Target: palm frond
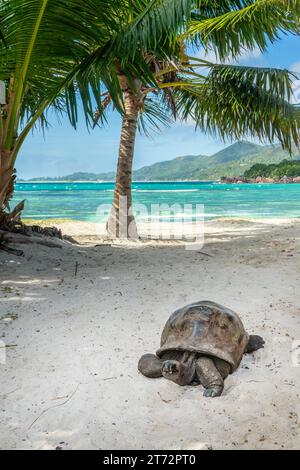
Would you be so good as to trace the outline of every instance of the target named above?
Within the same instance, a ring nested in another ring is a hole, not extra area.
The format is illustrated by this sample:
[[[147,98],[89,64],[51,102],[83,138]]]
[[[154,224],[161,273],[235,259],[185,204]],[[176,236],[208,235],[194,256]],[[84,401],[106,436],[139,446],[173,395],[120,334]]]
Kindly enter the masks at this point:
[[[124,25],[123,30],[121,29],[119,36],[116,41],[121,53],[128,57],[128,54],[134,54],[137,43],[141,49],[148,50],[157,49],[158,44],[166,49],[172,44],[176,44],[178,33],[182,30],[190,16],[194,1],[190,0],[135,0],[128,2],[128,24]]]
[[[234,82],[247,83],[251,86],[255,86],[264,93],[270,91],[274,96],[284,98],[288,101],[291,99],[292,93],[292,82],[297,78],[296,74],[285,69],[272,68],[268,67],[257,67],[234,65],[215,64],[206,62],[206,66],[209,70],[208,78],[212,83],[217,82],[224,83],[234,80]]]
[[[139,77],[145,86],[156,85],[155,77],[147,60],[147,53],[153,49],[157,58],[166,59],[169,53],[173,53],[176,46],[178,32],[182,30],[186,20],[190,16],[191,8],[193,4],[193,0],[150,0],[129,0],[120,4],[113,21],[104,35],[99,35],[97,46],[91,50],[71,73],[68,78],[71,94],[74,82],[89,82],[95,75],[109,93],[117,110],[122,114],[122,93],[118,77],[120,73],[125,74],[129,82],[133,82],[132,77]],[[69,99],[68,103],[76,106],[75,101]],[[69,116],[76,116],[75,109]],[[92,115],[89,113],[88,124]],[[71,122],[74,126],[74,118]]]
[[[214,1],[199,0],[192,19],[184,36],[192,42],[197,47],[203,47],[206,51],[210,49],[214,50],[217,56],[222,60],[230,56],[234,58],[246,50],[252,50],[257,47],[262,51],[266,50],[268,42],[273,42],[279,38],[281,33],[289,32],[299,34],[300,28],[300,0],[242,0]]]
[[[216,79],[216,72],[208,76],[205,82],[201,82],[198,86],[179,88],[174,91],[179,113],[182,119],[193,118],[197,127],[214,136],[218,135],[222,138],[238,139],[249,136],[257,137],[261,140],[272,142],[277,139],[285,149],[290,151],[295,143],[299,147],[300,117],[300,108],[288,102],[278,91],[283,86],[287,95],[290,93],[290,85],[286,83],[286,78],[284,72],[282,78],[284,83],[276,82],[272,89],[272,81],[267,85],[260,83],[255,76],[254,71],[250,69],[248,77],[244,71],[244,78],[237,74],[227,75],[225,79]]]
[[[153,96],[154,97],[147,97],[144,101],[144,105],[143,109],[139,112],[138,126],[139,133],[143,133],[147,136],[151,136],[151,133],[155,133],[159,132],[162,126],[168,126],[172,123],[172,119],[169,108],[165,104],[165,103],[158,98]]]
[[[8,0],[0,3],[0,28],[5,38],[5,43],[0,43],[0,78],[8,85],[10,79],[14,76],[14,87],[22,94],[22,99],[15,100],[16,106],[22,104],[19,110],[21,123],[26,124],[40,108],[43,102],[49,105],[49,96],[53,100],[61,91],[66,79],[76,67],[99,43],[99,37],[107,37],[109,28],[115,23],[115,17],[122,1],[118,0],[114,2],[115,8],[111,8],[111,2],[107,0],[87,0],[83,3],[79,0]],[[91,103],[97,101],[99,87],[91,77],[88,82],[83,80],[81,84],[73,82],[73,86],[87,111],[92,107]],[[75,107],[70,114],[73,122],[77,119]],[[71,90],[70,97],[74,96]]]

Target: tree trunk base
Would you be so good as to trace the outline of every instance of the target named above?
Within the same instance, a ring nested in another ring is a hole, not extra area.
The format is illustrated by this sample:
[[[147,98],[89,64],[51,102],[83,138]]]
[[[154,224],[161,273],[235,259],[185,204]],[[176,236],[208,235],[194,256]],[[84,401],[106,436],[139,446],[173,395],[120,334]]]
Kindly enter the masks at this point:
[[[10,243],[20,244],[38,244],[52,248],[61,248],[63,244],[62,240],[69,237],[63,237],[61,230],[55,227],[42,227],[38,225],[28,225],[24,224],[20,221],[12,219],[11,214],[2,211],[0,214],[0,250],[4,251],[17,256],[22,256],[24,251],[10,247]],[[58,239],[56,241],[52,239]]]
[[[10,214],[3,212],[0,215],[0,231],[5,231],[5,232],[21,234],[29,236],[37,234],[55,238],[63,239],[63,235],[60,229],[54,226],[52,227],[42,227],[38,225],[28,225],[24,224],[20,221],[12,219]]]
[[[48,239],[43,236],[30,235],[30,236],[20,233],[8,232],[0,229],[0,244],[6,248],[6,244],[12,243],[23,244],[38,244],[49,247],[60,248],[64,245],[62,240],[55,240]],[[4,250],[7,251],[9,250]]]
[[[113,214],[111,214],[107,222],[106,227],[108,237],[112,239],[127,239],[135,240],[139,239],[136,222],[134,216],[128,215],[123,222]]]

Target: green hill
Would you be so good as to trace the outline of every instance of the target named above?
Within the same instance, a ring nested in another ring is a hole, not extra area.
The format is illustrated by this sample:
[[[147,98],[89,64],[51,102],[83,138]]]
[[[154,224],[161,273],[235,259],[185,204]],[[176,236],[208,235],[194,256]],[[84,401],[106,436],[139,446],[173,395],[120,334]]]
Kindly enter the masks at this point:
[[[143,167],[141,169],[134,171],[134,180],[154,180],[181,179],[190,178],[192,174],[197,172],[199,169],[199,164],[202,158],[208,158],[199,154],[198,156],[189,155],[187,156],[183,156],[170,160],[156,163],[152,165]]]
[[[218,152],[213,155],[208,156],[204,155],[189,155],[180,157],[146,166],[134,171],[133,176],[134,181],[202,180],[218,180],[222,176],[234,177],[243,175],[248,169],[256,163],[263,163],[267,164],[278,163],[285,159],[300,159],[299,153],[292,157],[278,145],[273,145],[263,146],[244,141],[239,141]],[[104,173],[98,174],[81,172],[54,179],[56,180],[79,181],[112,181],[114,178],[114,172]],[[55,178],[35,178],[35,180],[48,181]]]
[[[257,154],[265,148],[264,146],[258,145],[245,141],[239,141],[222,150],[218,152],[212,156],[212,160],[217,164],[225,164],[229,162],[237,161],[244,157]]]
[[[135,171],[134,176],[134,181],[145,180],[174,180],[179,179],[183,180],[187,179],[196,180],[216,180],[223,176],[240,176],[255,163],[278,163],[284,159],[291,159],[288,153],[282,150],[280,146],[264,146],[241,141],[231,145],[211,156],[200,155],[196,156],[185,156],[147,166]]]

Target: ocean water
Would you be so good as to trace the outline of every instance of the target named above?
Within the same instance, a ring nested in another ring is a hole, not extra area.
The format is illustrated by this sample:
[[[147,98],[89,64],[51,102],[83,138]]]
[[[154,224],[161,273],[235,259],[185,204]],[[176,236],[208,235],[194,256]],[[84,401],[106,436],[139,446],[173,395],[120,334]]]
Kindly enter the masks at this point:
[[[159,204],[175,205],[174,210],[174,220],[181,217],[184,205],[192,205],[185,210],[185,217],[195,220],[196,205],[204,204],[204,218],[209,219],[222,217],[265,218],[277,218],[300,217],[300,184],[222,184],[215,182],[153,182],[149,183],[133,183],[133,199],[134,205],[143,204],[152,218],[158,218],[152,206]],[[100,221],[105,219],[107,215],[104,211],[97,215],[97,208],[101,205],[106,204],[108,208],[112,201],[114,185],[113,183],[94,183],[86,182],[64,183],[59,182],[41,183],[20,182],[16,184],[16,189],[13,204],[25,199],[27,203],[23,214],[24,218],[43,219],[59,218],[86,221]],[[160,209],[159,218],[168,218],[168,213],[166,207]],[[146,217],[140,210],[136,217],[142,219]]]

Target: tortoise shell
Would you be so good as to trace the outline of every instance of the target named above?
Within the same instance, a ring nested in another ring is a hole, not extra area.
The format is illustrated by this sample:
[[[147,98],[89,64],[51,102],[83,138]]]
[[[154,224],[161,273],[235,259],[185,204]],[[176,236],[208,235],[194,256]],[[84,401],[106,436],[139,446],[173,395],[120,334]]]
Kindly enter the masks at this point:
[[[197,352],[206,355],[223,359],[231,365],[231,373],[237,368],[248,343],[249,338],[238,315],[233,311],[219,304],[209,301],[200,301],[186,306],[175,311],[168,320],[162,332],[160,347],[156,354],[160,357],[167,351],[177,350]]]

